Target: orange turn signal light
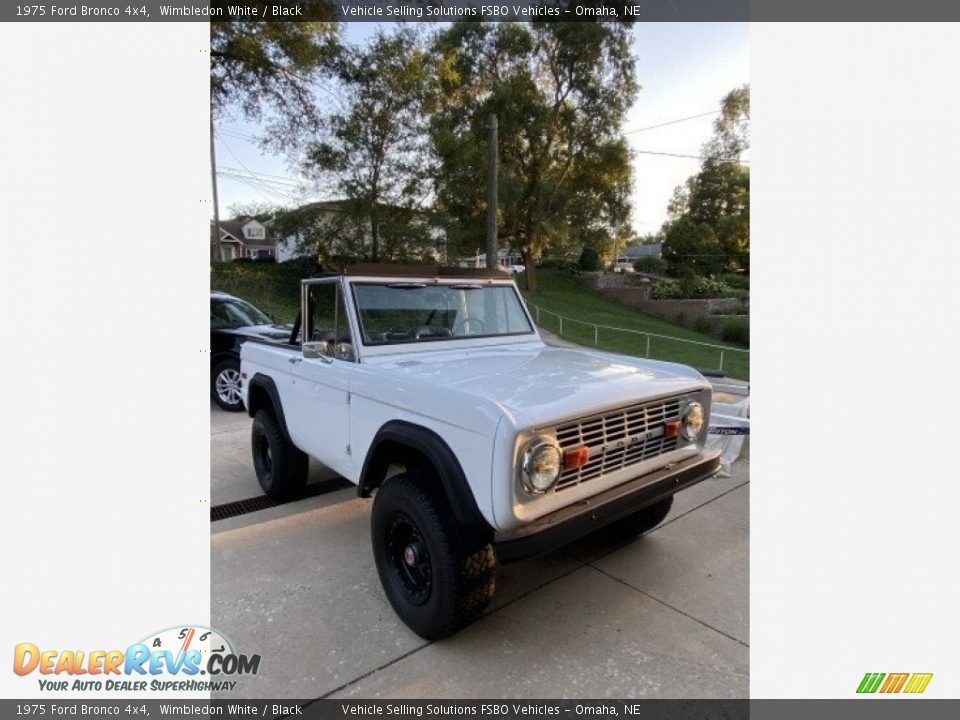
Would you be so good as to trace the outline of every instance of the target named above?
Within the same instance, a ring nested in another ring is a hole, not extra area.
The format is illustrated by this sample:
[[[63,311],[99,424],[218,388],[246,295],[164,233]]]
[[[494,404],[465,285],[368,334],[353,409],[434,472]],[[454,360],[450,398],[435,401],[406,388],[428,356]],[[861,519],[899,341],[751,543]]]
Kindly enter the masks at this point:
[[[681,429],[681,422],[680,420],[665,422],[664,437],[670,439],[678,437]]]
[[[590,455],[589,447],[583,446],[565,452],[563,456],[563,465],[564,469],[576,469],[585,465],[589,461]]]

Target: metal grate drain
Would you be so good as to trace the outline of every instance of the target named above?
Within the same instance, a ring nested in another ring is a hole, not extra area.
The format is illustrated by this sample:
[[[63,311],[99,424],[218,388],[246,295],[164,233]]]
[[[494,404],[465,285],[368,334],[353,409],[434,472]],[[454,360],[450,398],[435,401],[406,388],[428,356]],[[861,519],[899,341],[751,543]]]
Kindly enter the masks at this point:
[[[264,495],[226,503],[211,507],[211,522],[217,521],[279,506],[286,503],[279,503]],[[336,478],[309,485],[305,488],[303,493],[296,500],[300,500],[325,494],[354,486],[344,478]]]

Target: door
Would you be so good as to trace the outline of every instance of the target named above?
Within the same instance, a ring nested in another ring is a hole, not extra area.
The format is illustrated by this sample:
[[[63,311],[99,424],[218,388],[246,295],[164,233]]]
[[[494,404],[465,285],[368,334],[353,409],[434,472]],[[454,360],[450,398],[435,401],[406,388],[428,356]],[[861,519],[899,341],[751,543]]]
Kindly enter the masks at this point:
[[[285,400],[285,412],[289,413],[287,424],[295,444],[310,455],[342,475],[352,477],[352,460],[349,447],[349,390],[355,355],[339,278],[304,282],[303,290],[302,355],[292,359],[289,408]]]

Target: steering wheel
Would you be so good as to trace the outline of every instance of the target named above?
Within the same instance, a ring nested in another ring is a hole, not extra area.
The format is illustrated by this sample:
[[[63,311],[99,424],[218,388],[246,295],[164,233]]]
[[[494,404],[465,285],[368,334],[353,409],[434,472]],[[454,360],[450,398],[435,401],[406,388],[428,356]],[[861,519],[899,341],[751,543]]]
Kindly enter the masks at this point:
[[[413,338],[418,340],[424,337],[428,337],[433,335],[433,328],[427,325],[423,325],[413,329],[411,335]]]
[[[458,335],[461,330],[465,331],[468,324],[473,323],[479,323],[481,326],[480,333],[486,333],[485,323],[482,319],[475,317],[464,317],[456,322],[453,326],[452,331],[454,335]],[[464,333],[468,335],[473,333]]]

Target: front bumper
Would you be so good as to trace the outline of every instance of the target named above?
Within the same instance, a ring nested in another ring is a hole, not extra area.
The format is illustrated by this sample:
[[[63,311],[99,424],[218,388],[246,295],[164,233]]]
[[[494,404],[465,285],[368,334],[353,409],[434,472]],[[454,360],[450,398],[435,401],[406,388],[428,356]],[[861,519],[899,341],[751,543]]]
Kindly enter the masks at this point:
[[[498,559],[506,563],[523,559],[568,543],[670,496],[716,474],[721,468],[719,450],[708,450],[688,459],[674,463],[544,516],[516,530],[495,536]]]

